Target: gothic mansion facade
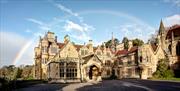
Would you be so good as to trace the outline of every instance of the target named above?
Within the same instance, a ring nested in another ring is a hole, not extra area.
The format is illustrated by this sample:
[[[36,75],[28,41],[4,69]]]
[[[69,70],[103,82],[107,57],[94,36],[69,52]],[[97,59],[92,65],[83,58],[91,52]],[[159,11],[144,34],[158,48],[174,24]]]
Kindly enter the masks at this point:
[[[35,54],[35,75],[34,75],[36,79],[47,79],[51,81],[66,82],[76,82],[89,81],[93,80],[100,81],[104,78],[108,78],[114,75],[119,79],[122,78],[139,78],[146,79],[152,75],[156,70],[157,64],[159,59],[165,58],[167,55],[170,60],[170,65],[174,64],[179,62],[180,46],[180,27],[179,25],[174,28],[170,28],[166,31],[162,23],[160,26],[159,33],[157,37],[159,41],[155,46],[150,43],[145,44],[141,47],[133,46],[132,40],[128,42],[129,46],[126,50],[123,43],[115,46],[113,35],[112,38],[112,44],[111,48],[106,48],[104,43],[103,46],[96,46],[98,47],[93,46],[93,41],[91,40],[85,45],[78,45],[71,42],[70,37],[66,35],[63,42],[57,42],[57,38],[53,32],[47,32],[42,38],[40,37],[38,46],[34,48]],[[176,69],[179,69],[178,65],[175,65]]]

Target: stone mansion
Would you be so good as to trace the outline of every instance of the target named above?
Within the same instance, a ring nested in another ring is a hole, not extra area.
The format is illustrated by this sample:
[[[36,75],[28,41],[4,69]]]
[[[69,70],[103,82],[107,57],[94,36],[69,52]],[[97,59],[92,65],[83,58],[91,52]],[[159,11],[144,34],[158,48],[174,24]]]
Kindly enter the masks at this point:
[[[96,81],[100,81],[104,78],[108,78],[114,74],[118,79],[125,78],[139,78],[146,79],[151,76],[156,70],[159,59],[168,58],[169,60],[169,64],[175,71],[180,71],[180,25],[175,25],[171,27],[164,27],[163,22],[161,21],[158,35],[156,36],[158,41],[155,45],[149,42],[140,46],[133,46],[132,40],[127,43],[129,44],[128,49],[125,49],[123,43],[121,43],[116,46],[114,44],[114,39],[112,35],[112,44],[111,48],[106,48],[104,43],[102,46],[94,46],[91,39],[87,44],[81,45],[75,44],[70,40],[70,36],[66,35],[63,42],[57,42],[57,36],[52,32],[48,32],[42,37],[40,37],[38,45],[34,49],[35,55],[34,59],[35,63],[35,73],[34,75],[36,79],[47,79],[51,81],[66,82],[78,82],[95,80]]]

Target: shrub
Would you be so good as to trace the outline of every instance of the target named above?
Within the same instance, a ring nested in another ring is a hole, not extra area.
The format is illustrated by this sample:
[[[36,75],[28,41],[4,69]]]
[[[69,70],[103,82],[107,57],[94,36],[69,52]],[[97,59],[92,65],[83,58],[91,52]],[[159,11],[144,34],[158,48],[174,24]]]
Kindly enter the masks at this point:
[[[155,73],[153,75],[154,78],[170,78],[174,77],[174,73],[173,70],[171,70],[168,64],[168,60],[166,59],[162,59],[160,60],[159,61],[157,67],[157,69]]]

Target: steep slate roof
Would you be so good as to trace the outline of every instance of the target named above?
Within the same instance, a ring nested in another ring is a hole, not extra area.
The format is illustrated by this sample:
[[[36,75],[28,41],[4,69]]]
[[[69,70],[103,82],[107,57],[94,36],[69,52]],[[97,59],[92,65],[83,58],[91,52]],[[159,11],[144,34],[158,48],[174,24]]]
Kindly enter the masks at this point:
[[[168,29],[168,30],[167,34],[166,39],[171,39],[171,36],[173,35],[171,35],[173,31],[175,37],[178,36],[180,36],[180,25],[175,25],[171,27]]]
[[[66,44],[64,43],[57,43],[60,49],[64,47]],[[80,49],[81,47],[82,49],[83,45],[74,45],[77,49],[78,52]]]
[[[130,53],[136,52],[138,49],[138,48],[139,47],[136,46],[132,47],[129,51],[126,49],[117,51],[115,55],[117,56],[118,55],[126,55]]]
[[[64,43],[57,43],[57,45],[58,45],[60,49],[66,44]]]
[[[81,48],[85,45],[80,45],[76,44],[74,45],[77,49],[78,52],[80,49]],[[65,43],[57,43],[60,49],[64,47],[65,45]],[[99,47],[93,47],[93,51],[95,52],[98,48]],[[101,47],[100,46],[100,50],[103,51],[105,49]]]
[[[157,50],[158,46],[156,45],[151,43],[151,46],[154,52]]]

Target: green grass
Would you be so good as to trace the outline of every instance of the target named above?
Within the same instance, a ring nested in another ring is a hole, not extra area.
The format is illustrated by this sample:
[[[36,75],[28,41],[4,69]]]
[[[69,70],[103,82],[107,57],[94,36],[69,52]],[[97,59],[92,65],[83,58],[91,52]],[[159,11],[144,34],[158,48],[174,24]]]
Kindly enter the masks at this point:
[[[175,81],[180,81],[180,78],[151,78],[149,79],[156,80],[162,80]]]

